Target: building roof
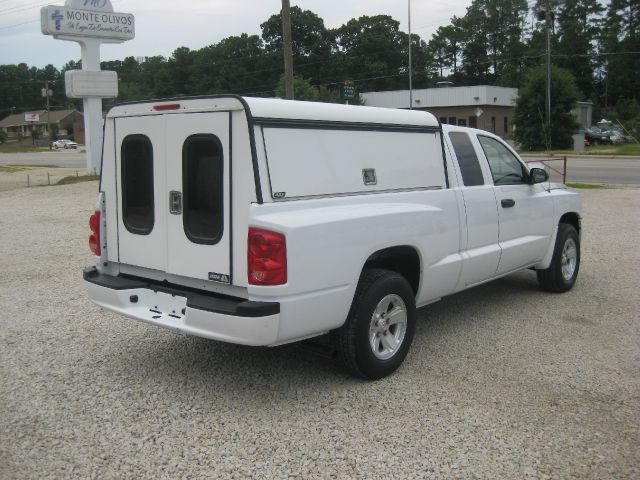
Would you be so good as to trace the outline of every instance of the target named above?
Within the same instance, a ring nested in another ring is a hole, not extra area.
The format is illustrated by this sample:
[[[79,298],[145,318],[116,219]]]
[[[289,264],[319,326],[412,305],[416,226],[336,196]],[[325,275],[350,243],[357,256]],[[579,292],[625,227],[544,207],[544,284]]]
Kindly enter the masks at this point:
[[[455,87],[420,89],[413,90],[413,108],[457,107],[468,106],[493,106],[514,107],[518,93],[518,89],[513,88],[490,86]],[[361,93],[361,97],[364,101],[365,105],[379,107],[408,109],[410,101],[409,90],[401,90],[397,91],[371,92]]]
[[[40,121],[35,123],[39,125],[47,125],[47,114],[46,110],[39,110],[37,111],[33,111],[10,115],[0,121],[0,128],[13,127],[32,124],[32,122],[25,122],[25,114],[37,113],[40,117]],[[58,110],[49,112],[49,123],[58,123],[70,115],[78,111],[74,110]]]

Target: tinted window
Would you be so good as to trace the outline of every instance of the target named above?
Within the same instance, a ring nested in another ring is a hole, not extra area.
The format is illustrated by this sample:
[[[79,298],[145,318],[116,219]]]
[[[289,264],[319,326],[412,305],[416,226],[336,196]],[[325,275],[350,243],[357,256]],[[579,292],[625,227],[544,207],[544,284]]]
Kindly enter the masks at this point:
[[[484,181],[482,172],[477,155],[469,137],[466,133],[458,132],[450,132],[449,136],[455,152],[462,175],[465,186],[473,186],[484,185]]]
[[[122,143],[121,152],[122,194],[123,222],[129,232],[141,235],[147,235],[153,230],[154,222],[154,192],[153,169],[153,148],[149,138],[143,135],[132,135],[126,137]]]
[[[200,134],[189,137],[185,142],[183,148],[183,199],[184,203],[183,218],[184,229],[187,236],[194,243],[211,245],[217,243],[222,236],[223,230],[223,157],[222,146],[218,138],[213,135]]]
[[[523,165],[509,149],[502,143],[492,138],[480,135],[477,135],[489,163],[495,185],[514,184],[526,183],[527,176]]]

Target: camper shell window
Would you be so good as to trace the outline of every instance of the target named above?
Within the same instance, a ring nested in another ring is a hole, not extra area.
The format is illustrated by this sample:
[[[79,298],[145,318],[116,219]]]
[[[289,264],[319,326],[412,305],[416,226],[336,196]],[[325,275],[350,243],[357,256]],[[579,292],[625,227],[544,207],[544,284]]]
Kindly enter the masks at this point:
[[[221,142],[215,135],[207,134],[198,134],[188,137],[183,146],[183,186],[184,202],[183,223],[186,236],[194,243],[208,245],[213,245],[219,242],[223,233],[223,151]]]
[[[129,232],[140,235],[149,235],[153,229],[155,219],[154,208],[153,152],[151,141],[144,135],[130,135],[123,140],[121,150],[122,198],[123,222]]]

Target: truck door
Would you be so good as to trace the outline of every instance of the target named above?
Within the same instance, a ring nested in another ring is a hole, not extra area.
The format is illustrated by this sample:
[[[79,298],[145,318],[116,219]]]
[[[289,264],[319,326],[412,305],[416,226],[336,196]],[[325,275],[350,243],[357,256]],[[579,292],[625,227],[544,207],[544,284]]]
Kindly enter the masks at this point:
[[[214,113],[170,114],[116,119],[116,137],[118,188],[118,226],[120,263],[157,270],[174,275],[231,284],[230,157],[230,116],[228,112]]]
[[[448,134],[447,142],[452,146],[455,155],[463,186],[460,190],[463,196],[466,222],[466,239],[463,238],[463,263],[461,279],[459,286],[460,290],[493,277],[498,267],[501,251],[499,244],[498,214],[496,205],[496,201],[490,178],[485,178],[486,175],[481,166],[476,149],[469,134],[461,131],[453,131]]]
[[[478,139],[485,153],[493,178],[499,216],[499,239],[502,252],[498,268],[497,274],[503,274],[542,260],[548,248],[553,228],[553,199],[542,184],[529,185],[526,167],[503,143],[494,138],[478,134]]]

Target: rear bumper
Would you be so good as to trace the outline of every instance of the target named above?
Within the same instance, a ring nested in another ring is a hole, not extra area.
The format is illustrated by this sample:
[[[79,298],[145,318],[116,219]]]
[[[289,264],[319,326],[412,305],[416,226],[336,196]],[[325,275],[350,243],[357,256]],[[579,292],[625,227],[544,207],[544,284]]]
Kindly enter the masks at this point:
[[[93,267],[84,270],[83,275],[90,299],[99,306],[131,318],[191,335],[232,343],[256,346],[269,346],[277,343],[280,318],[280,303],[255,302],[202,292],[195,292],[173,287],[169,288],[144,281],[101,274]]]

